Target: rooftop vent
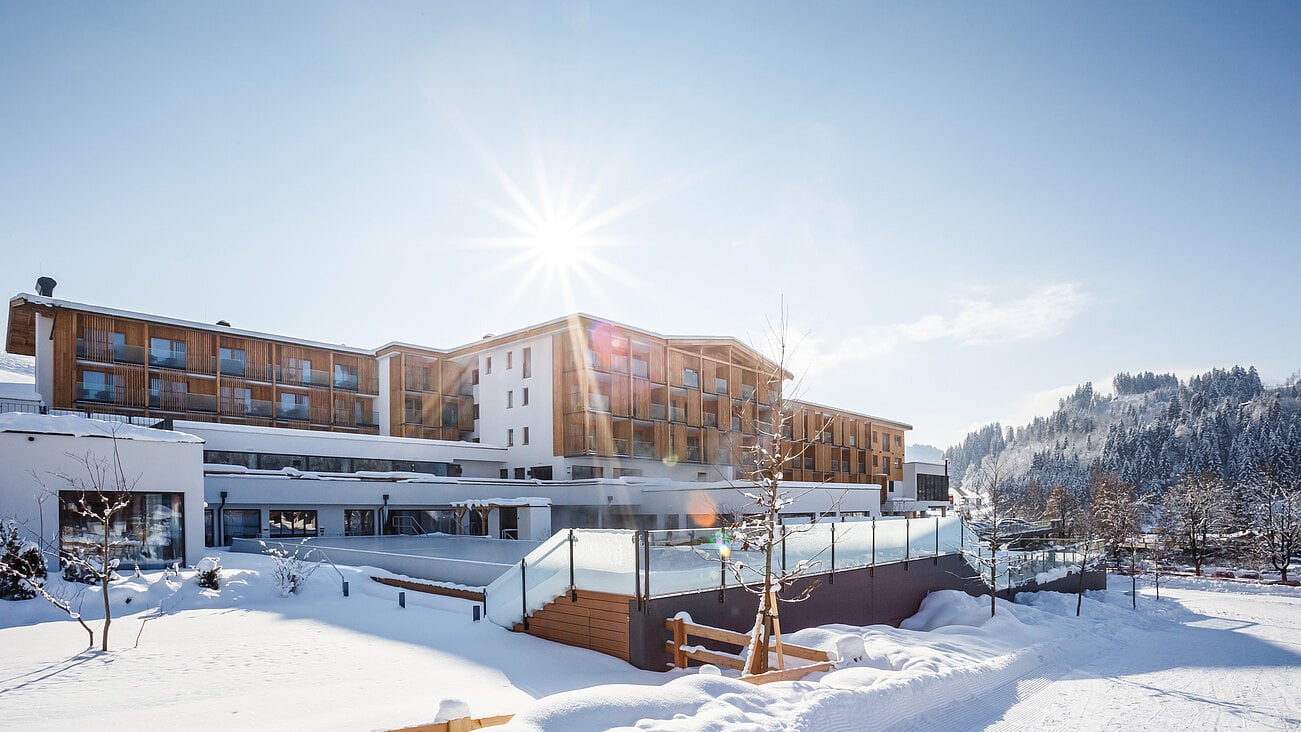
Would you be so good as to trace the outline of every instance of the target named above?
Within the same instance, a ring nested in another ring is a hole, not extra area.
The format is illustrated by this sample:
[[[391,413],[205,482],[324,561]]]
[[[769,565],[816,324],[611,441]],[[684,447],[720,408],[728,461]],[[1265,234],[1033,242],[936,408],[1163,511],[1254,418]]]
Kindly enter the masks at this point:
[[[482,335],[482,339],[485,340],[490,339],[494,337],[494,334],[490,333],[489,333]]]
[[[47,297],[52,297],[54,289],[57,283],[53,278],[42,276],[37,280],[36,285],[37,291],[40,296]]]
[[[228,321],[223,319],[216,322],[216,326],[231,327],[231,325]]]

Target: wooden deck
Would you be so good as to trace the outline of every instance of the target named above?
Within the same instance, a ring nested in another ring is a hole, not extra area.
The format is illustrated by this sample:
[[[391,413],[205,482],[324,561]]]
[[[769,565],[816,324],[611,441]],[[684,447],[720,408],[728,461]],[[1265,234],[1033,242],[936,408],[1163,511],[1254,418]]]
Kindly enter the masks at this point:
[[[577,590],[575,600],[567,592],[529,617],[527,631],[522,623],[515,626],[515,630],[557,642],[598,651],[628,661],[630,657],[629,648],[629,610],[632,596]]]

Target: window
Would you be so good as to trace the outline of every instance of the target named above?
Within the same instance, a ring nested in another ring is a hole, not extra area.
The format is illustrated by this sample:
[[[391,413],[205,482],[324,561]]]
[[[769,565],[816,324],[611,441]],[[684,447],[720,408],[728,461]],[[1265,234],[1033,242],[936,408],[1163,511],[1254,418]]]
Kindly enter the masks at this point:
[[[224,509],[222,513],[222,546],[228,546],[233,538],[257,538],[261,536],[261,509]]]
[[[513,469],[513,475],[514,479],[519,480],[525,479],[526,468],[522,467],[517,467]]]
[[[175,341],[167,338],[151,337],[150,342],[149,364],[153,366],[182,369],[186,368],[186,343],[182,341]]]
[[[514,429],[507,429],[507,438],[506,442],[508,447],[514,446]]]
[[[513,390],[507,390],[506,407],[509,408],[513,408]]]
[[[306,460],[305,456],[295,455],[260,453],[258,456],[258,468],[264,470],[280,470],[287,467],[301,470],[305,468]]]
[[[334,387],[350,390],[356,390],[359,384],[358,377],[358,368],[354,365],[335,364],[333,377]]]
[[[345,536],[375,536],[375,509],[345,509]]]
[[[478,368],[472,370],[471,375],[471,385],[478,385],[480,382],[480,373]]]
[[[151,377],[150,381],[149,402],[149,407],[167,410],[183,411],[186,407],[186,397],[188,386],[186,382],[155,377]]]
[[[531,378],[531,348],[527,347],[522,349],[522,378]]]
[[[272,538],[289,537],[308,537],[317,535],[317,512],[313,510],[269,510],[269,531],[268,536]]]
[[[244,387],[237,387],[221,386],[220,391],[220,411],[224,414],[231,414],[236,415],[247,414],[252,411],[252,404],[251,389]]]
[[[894,460],[894,468],[899,470],[902,466],[902,462],[901,458],[896,457]]]
[[[221,375],[229,375],[243,377],[246,375],[246,353],[244,349],[223,347],[219,349],[219,366]]]
[[[348,473],[352,472],[352,462],[350,458],[343,457],[321,456],[307,456],[307,470],[314,472],[337,473]]]
[[[406,397],[404,407],[404,423],[420,425],[423,421],[422,406],[422,399],[419,397]]]
[[[530,429],[528,426],[524,426],[522,434],[522,444],[526,445],[530,444]]]
[[[457,402],[448,401],[444,403],[442,409],[442,427],[455,427],[459,426],[459,406]]]
[[[474,403],[472,406],[472,416],[474,420],[478,420],[481,418],[480,411],[480,404]]]
[[[112,402],[115,398],[115,378],[113,374],[94,371],[83,371],[82,376],[82,383],[78,385],[77,399],[82,400]]]
[[[627,477],[642,477],[643,473],[642,469],[636,468],[615,468],[612,476],[616,478]]]
[[[513,368],[513,351],[506,351],[506,369],[509,370]]]
[[[204,450],[204,463],[210,464],[233,465],[238,465],[253,469],[257,468],[257,454],[255,453],[228,451],[218,451]]]
[[[572,467],[572,478],[576,480],[599,478],[603,477],[603,468],[594,466],[576,465]]]
[[[115,512],[108,530],[112,545],[109,549],[111,559],[119,560],[123,566],[137,565],[143,568],[160,568],[176,562],[185,563],[183,521],[184,494],[179,493],[131,493],[126,505]],[[97,555],[104,537],[102,525],[78,508],[83,499],[96,513],[104,510],[103,500],[95,494],[78,491],[59,491],[59,534],[61,551],[76,552],[84,556]]]
[[[720,377],[715,377],[714,392],[717,394],[728,394],[728,383],[727,379]]]
[[[901,436],[895,436],[894,441],[895,446],[897,447],[901,447],[902,445],[902,440]]]
[[[525,387],[522,392],[521,406],[527,406],[529,403],[529,388]]]
[[[856,445],[856,439],[855,435],[850,435],[849,438],[849,446],[851,447],[855,447]]]
[[[485,360],[484,374],[492,374],[492,357],[488,356]]]
[[[873,468],[879,468],[879,455],[872,455],[872,464]]]
[[[694,369],[688,368],[684,368],[683,373],[683,383],[685,387],[692,388],[699,388],[699,373]]]
[[[281,419],[302,420],[308,420],[310,416],[310,395],[288,392],[281,392],[276,416]]]

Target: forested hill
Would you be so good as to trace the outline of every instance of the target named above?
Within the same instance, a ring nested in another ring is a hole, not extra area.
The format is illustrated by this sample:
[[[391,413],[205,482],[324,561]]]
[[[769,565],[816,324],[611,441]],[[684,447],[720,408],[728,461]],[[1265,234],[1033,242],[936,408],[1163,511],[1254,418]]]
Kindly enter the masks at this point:
[[[970,481],[986,457],[1000,456],[1021,486],[1064,486],[1083,498],[1092,466],[1113,470],[1143,493],[1160,492],[1185,471],[1212,472],[1232,481],[1248,475],[1262,465],[1286,460],[1293,469],[1301,467],[1301,392],[1295,376],[1282,386],[1265,389],[1255,368],[1216,369],[1183,382],[1171,374],[1118,374],[1113,381],[1115,395],[1098,395],[1090,382],[1080,386],[1051,414],[1016,429],[993,423],[967,435],[963,442],[946,450],[951,473],[959,482]]]

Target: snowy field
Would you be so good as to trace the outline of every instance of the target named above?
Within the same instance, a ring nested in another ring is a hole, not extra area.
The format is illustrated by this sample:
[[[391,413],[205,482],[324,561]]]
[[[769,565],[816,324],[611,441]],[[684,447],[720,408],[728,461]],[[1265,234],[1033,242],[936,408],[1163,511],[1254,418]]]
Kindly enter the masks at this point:
[[[0,603],[0,727],[16,729],[119,729],[181,724],[190,729],[383,729],[434,721],[441,699],[461,699],[474,716],[517,713],[508,729],[577,731],[616,728],[679,730],[1056,729],[1301,729],[1301,589],[1193,578],[1163,579],[1160,602],[1142,585],[1137,612],[1130,608],[1129,578],[1111,577],[1111,590],[1087,595],[1081,620],[1074,617],[1075,596],[1041,593],[1000,604],[998,618],[988,618],[988,601],[952,592],[934,593],[905,628],[832,626],[790,634],[793,642],[840,650],[858,659],[809,680],[756,687],[722,676],[693,672],[647,673],[600,654],[562,646],[471,620],[472,602],[408,593],[407,609],[397,607],[397,590],[369,581],[369,572],[342,566],[352,597],[341,597],[339,573],[327,566],[316,572],[301,594],[282,599],[271,581],[272,560],[260,556],[220,553],[226,578],[219,592],[197,588],[191,571],[170,579],[157,571],[116,584],[110,654],[86,652],[86,633],[40,600]],[[85,593],[87,617],[99,601],[93,588]]]

